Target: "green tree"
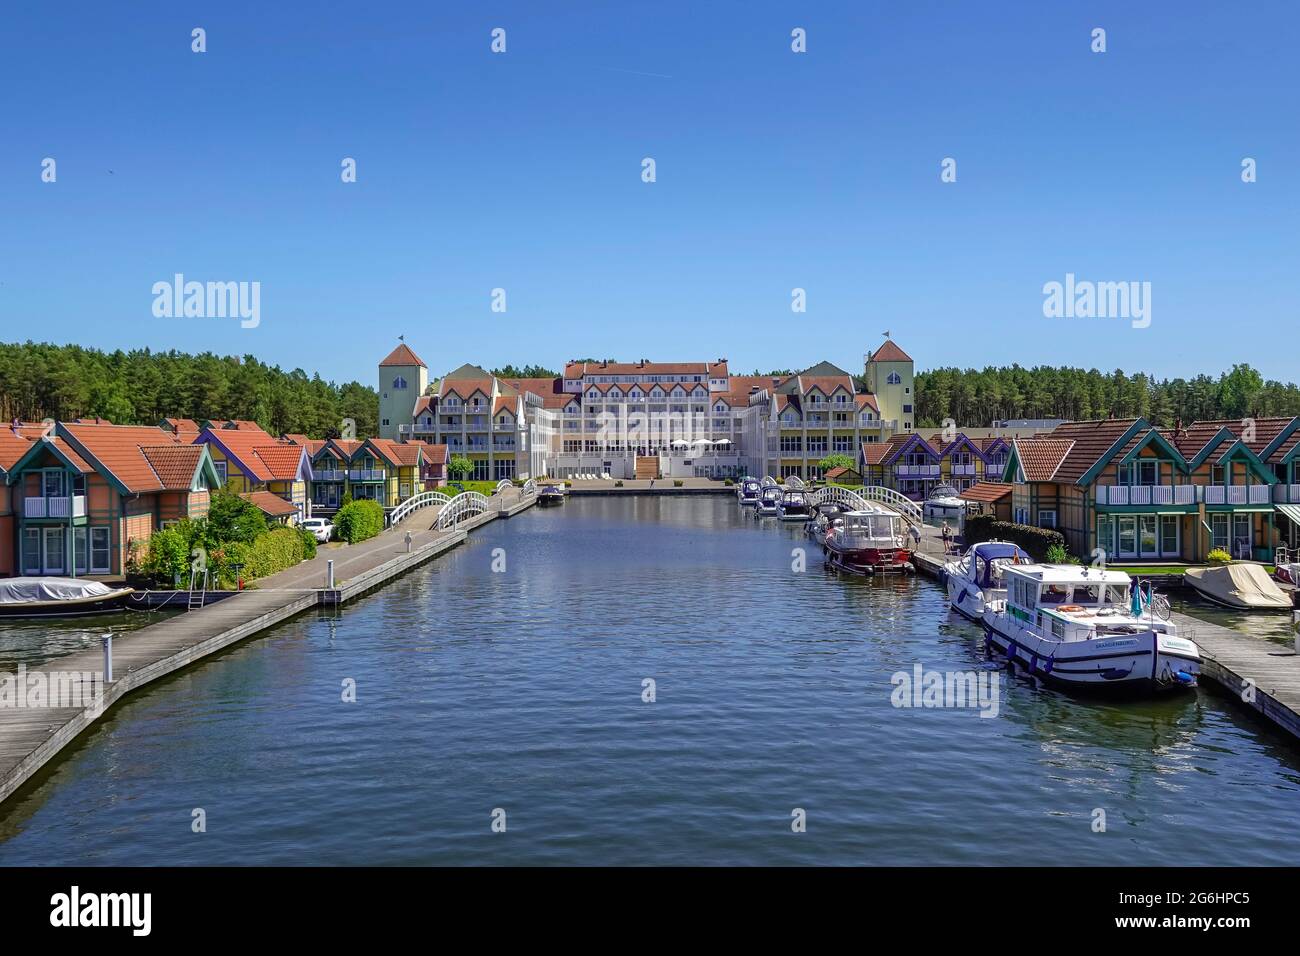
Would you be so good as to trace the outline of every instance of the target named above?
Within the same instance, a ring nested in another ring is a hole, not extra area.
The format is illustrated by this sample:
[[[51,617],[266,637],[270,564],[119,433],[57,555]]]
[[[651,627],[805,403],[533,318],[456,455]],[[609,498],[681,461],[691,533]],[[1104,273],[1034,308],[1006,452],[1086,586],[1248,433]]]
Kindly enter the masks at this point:
[[[467,479],[474,469],[473,461],[464,456],[459,455],[451,457],[447,467],[448,473],[452,478],[459,480]]]
[[[821,459],[819,465],[824,474],[831,469],[839,467],[850,469],[855,469],[855,461],[849,456],[842,453],[832,453]]]

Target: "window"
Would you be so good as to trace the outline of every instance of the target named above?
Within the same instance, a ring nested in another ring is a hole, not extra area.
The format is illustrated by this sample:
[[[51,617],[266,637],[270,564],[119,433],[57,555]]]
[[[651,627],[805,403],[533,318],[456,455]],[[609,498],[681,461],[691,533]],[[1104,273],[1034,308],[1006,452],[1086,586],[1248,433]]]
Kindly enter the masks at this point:
[[[1166,556],[1173,556],[1179,553],[1179,518],[1175,515],[1162,515],[1160,519],[1161,553]]]
[[[1039,526],[1045,528],[1057,528],[1057,511],[1049,509],[1040,509],[1038,514],[1039,522]]]
[[[886,382],[890,385],[894,385],[901,384],[901,376],[896,372],[891,372],[887,377]]]
[[[1152,486],[1158,484],[1158,462],[1154,460],[1141,460],[1136,463],[1136,484],[1144,486]]]
[[[396,390],[403,390],[407,389],[407,382],[404,377],[399,375],[393,379],[392,388]]]
[[[1212,513],[1210,517],[1212,548],[1228,550],[1229,541],[1229,515],[1221,513]]]
[[[214,460],[213,463],[220,485],[224,486],[228,479],[227,472],[227,462],[223,460]]]
[[[905,404],[903,407],[903,412],[906,414],[911,414],[913,410],[913,406],[909,404]]]

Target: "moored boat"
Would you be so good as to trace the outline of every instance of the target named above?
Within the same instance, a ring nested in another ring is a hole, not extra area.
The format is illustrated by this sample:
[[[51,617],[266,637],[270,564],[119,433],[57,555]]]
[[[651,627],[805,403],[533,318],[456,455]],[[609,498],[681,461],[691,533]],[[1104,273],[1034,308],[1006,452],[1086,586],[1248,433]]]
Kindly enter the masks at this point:
[[[538,492],[538,506],[550,506],[563,504],[565,497],[564,490],[555,485],[545,485]]]
[[[1195,686],[1202,658],[1195,643],[1178,635],[1176,624],[1169,620],[1168,603],[1148,589],[1145,601],[1140,584],[1135,592],[1128,574],[1074,565],[1002,565],[1007,589],[1005,598],[986,602],[983,618],[987,647],[1035,676],[1055,685],[1084,690],[1152,691]]]
[[[101,582],[85,579],[58,577],[20,577],[0,580],[0,617],[40,617],[79,616],[110,612],[120,610],[127,596],[135,590],[129,587],[113,588]]]
[[[913,554],[906,544],[906,534],[901,516],[885,507],[877,507],[870,510],[849,511],[843,514],[842,522],[832,526],[826,534],[823,543],[824,555],[831,566],[853,573],[870,574],[914,570],[911,560]]]
[[[967,502],[959,497],[957,489],[950,485],[944,484],[935,487],[922,505],[923,520],[930,521],[953,520],[959,523],[967,508]]]
[[[986,605],[993,600],[1005,600],[1006,590],[1003,568],[1006,564],[1033,564],[1031,557],[1019,547],[1007,542],[987,541],[972,545],[962,557],[944,565],[944,578],[951,608],[971,620],[981,622]]]
[[[843,516],[850,508],[838,502],[825,502],[814,507],[815,514],[806,525],[807,534],[820,544],[823,544],[827,533],[836,522],[842,522]]]
[[[777,501],[778,515],[781,520],[794,521],[806,521],[811,517],[812,511],[810,496],[804,490],[786,490]]]
[[[1214,603],[1239,610],[1284,611],[1292,608],[1293,600],[1274,583],[1260,565],[1240,563],[1210,567],[1186,569],[1183,580],[1204,597]]]
[[[742,479],[737,487],[737,495],[738,503],[743,506],[754,506],[758,504],[762,484],[756,479],[747,477]]]
[[[782,493],[780,488],[774,485],[763,487],[756,504],[756,517],[769,516],[775,516],[779,514],[779,503]]]

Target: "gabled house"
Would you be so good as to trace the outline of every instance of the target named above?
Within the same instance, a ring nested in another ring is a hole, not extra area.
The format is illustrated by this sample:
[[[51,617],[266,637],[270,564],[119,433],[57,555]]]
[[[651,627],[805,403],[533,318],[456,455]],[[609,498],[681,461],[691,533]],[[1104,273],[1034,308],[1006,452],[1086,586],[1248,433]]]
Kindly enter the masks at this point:
[[[207,448],[178,442],[173,435],[157,427],[59,422],[51,433],[36,440],[6,472],[16,522],[17,573],[36,575],[122,575],[135,554],[159,528],[179,519],[200,517],[208,511],[210,491],[219,481]]]
[[[941,479],[941,453],[918,433],[904,433],[892,436],[888,441],[880,443],[863,442],[858,450],[864,484],[889,487],[915,500],[923,500]]]
[[[395,507],[422,489],[423,448],[431,447],[420,443],[403,444],[390,439],[372,438],[363,443],[364,449],[375,457],[383,466],[385,473],[380,502],[386,509]]]
[[[14,491],[8,481],[10,471],[29,449],[33,440],[22,434],[21,428],[7,427],[0,431],[0,577],[14,575],[17,571],[15,541],[16,543],[17,516],[14,506]]]
[[[296,506],[299,518],[309,516],[308,486],[312,476],[307,447],[290,442],[277,440],[251,423],[236,423],[236,427],[206,428],[194,439],[194,443],[208,445],[222,484],[241,494],[257,491],[268,491]]]
[[[930,446],[939,451],[940,482],[951,486],[961,492],[983,479],[986,473],[987,458],[980,444],[962,433],[958,433],[946,442],[942,434],[936,434],[929,439]]]

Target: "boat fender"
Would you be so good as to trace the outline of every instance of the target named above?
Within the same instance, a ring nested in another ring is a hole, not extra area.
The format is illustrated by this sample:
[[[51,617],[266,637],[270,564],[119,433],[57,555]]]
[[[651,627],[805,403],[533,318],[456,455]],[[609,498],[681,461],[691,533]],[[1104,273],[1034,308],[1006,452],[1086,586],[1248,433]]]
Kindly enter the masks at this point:
[[[1046,661],[1043,668],[1043,673],[1049,676],[1052,672],[1054,662],[1054,658],[1049,657]]]
[[[967,591],[964,587],[960,592],[957,599],[956,603],[961,604],[965,599],[967,595]]]
[[[1174,673],[1174,678],[1181,683],[1186,684],[1195,684],[1195,678],[1189,673],[1180,670]]]
[[[1031,652],[1028,668],[1030,673],[1033,674],[1037,669],[1037,655],[1035,652]]]
[[[1008,644],[1007,653],[1008,660],[1014,660],[1016,656],[1016,645],[1014,641],[1012,641]]]

